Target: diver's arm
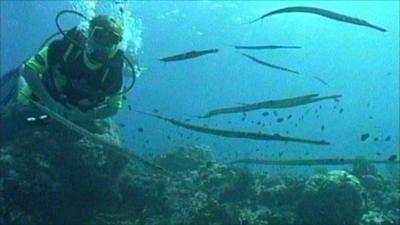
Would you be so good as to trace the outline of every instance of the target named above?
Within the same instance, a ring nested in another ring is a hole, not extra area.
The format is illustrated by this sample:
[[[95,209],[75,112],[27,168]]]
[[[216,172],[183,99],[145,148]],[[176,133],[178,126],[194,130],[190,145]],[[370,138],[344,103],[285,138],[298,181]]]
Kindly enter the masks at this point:
[[[113,107],[106,105],[101,107],[100,107],[90,110],[86,112],[85,111],[85,116],[90,118],[97,119],[102,119],[110,117],[114,115],[118,112],[118,108]]]
[[[126,104],[126,98],[122,93],[122,89],[119,93],[109,97],[103,104],[86,112],[85,114],[92,117],[93,118],[101,119],[113,116]]]
[[[42,82],[39,74],[38,74],[30,68],[24,65],[22,65],[19,72],[32,90],[33,93],[41,100],[46,103],[49,102],[55,102],[51,96],[49,94],[44,86]]]
[[[68,110],[65,107],[55,101],[50,95],[44,86],[42,82],[39,74],[38,74],[28,66],[22,65],[19,71],[22,76],[31,89],[34,94],[42,101],[44,105],[48,107],[52,110],[57,112],[58,113],[64,113]]]
[[[84,112],[75,107],[70,107],[72,108],[71,113],[67,115],[67,118],[71,120],[72,121],[82,121],[100,119],[104,119],[110,117],[114,115],[118,112],[118,109],[108,107],[92,109]]]

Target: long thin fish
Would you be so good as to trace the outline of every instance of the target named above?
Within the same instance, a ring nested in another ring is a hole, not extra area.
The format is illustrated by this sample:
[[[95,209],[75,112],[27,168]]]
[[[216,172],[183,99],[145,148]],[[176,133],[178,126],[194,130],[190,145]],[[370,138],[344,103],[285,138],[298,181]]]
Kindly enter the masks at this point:
[[[248,159],[236,160],[229,163],[230,164],[237,164],[241,163],[248,164],[272,165],[283,166],[307,166],[330,165],[340,165],[355,164],[361,161],[360,160],[354,159],[327,158],[329,159],[322,159],[300,160],[268,160]],[[363,160],[362,162],[377,164],[399,164],[400,161],[377,160]]]
[[[332,19],[338,21],[352,24],[362,26],[369,27],[373,29],[375,29],[382,32],[386,32],[387,30],[385,29],[372,24],[362,19],[357,18],[338,13],[324,9],[313,7],[296,6],[294,7],[289,7],[278,9],[263,15],[260,17],[254,20],[249,22],[249,25],[250,24],[263,19],[270,16],[278,14],[287,13],[299,12],[304,13],[309,13],[318,15]]]
[[[302,143],[314,144],[319,145],[329,145],[330,143],[324,140],[312,140],[286,136],[282,136],[278,134],[272,134],[274,135],[264,133],[246,132],[241,131],[227,130],[217,129],[199,126],[182,122],[178,120],[172,118],[168,118],[158,115],[146,112],[136,111],[136,112],[157,118],[171,123],[177,126],[185,128],[190,130],[213,135],[226,137],[233,138],[239,138],[256,140],[273,141],[295,142]]]
[[[9,103],[11,99],[12,99],[17,95],[18,89],[18,81],[19,75],[17,70],[13,70],[0,77],[0,111]]]
[[[50,116],[51,118],[60,123],[71,130],[87,138],[95,143],[105,146],[108,149],[116,153],[135,160],[140,162],[146,166],[155,170],[160,171],[170,176],[175,176],[171,172],[159,166],[154,164],[151,162],[144,159],[138,155],[131,151],[127,149],[114,144],[100,137],[93,134],[85,129],[66,119],[37,102],[32,100],[31,99],[31,103],[39,109]]]
[[[216,53],[220,50],[216,49],[207,49],[209,50],[193,51],[192,51],[180,54],[167,57],[161,58],[160,57],[160,61],[167,62],[176,61],[180,61],[185,60],[202,56],[208,54]]]
[[[327,82],[320,78],[316,76],[313,76],[313,77],[325,85],[329,87],[331,86],[327,83]]]
[[[286,68],[279,66],[271,64],[267,62],[261,60],[249,55],[244,53],[239,53],[242,55],[259,64],[276,69],[292,73],[297,74],[299,74],[299,72]]]
[[[301,96],[297,97],[275,100],[271,100],[250,104],[244,104],[240,106],[215,109],[210,111],[203,116],[199,116],[198,118],[210,118],[210,117],[223,114],[240,113],[262,109],[279,108],[285,108],[294,107],[328,99],[336,99],[341,97],[341,95],[333,95],[322,97],[318,97],[317,98],[318,94],[313,94],[309,95]]]
[[[234,48],[239,49],[255,50],[272,49],[298,49],[302,47],[300,46],[288,46],[272,45],[256,46],[239,46],[235,45]]]

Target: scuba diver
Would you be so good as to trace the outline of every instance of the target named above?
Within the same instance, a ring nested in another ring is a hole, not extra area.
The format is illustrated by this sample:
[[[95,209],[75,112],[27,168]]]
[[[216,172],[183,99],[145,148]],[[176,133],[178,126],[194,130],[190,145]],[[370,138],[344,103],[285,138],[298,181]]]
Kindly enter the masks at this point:
[[[89,21],[89,29],[84,29],[78,26],[65,33],[63,38],[52,42],[48,46],[43,48],[15,71],[18,75],[18,84],[14,96],[11,100],[11,92],[6,107],[2,106],[0,117],[0,146],[4,145],[7,141],[11,141],[20,134],[24,129],[33,125],[45,125],[49,122],[50,118],[32,105],[31,101],[37,101],[52,111],[96,134],[102,135],[108,133],[113,124],[109,118],[117,113],[124,105],[126,98],[123,83],[124,52],[118,48],[121,43],[124,29],[114,18],[109,16],[99,15]],[[113,143],[120,143],[120,138],[114,137]]]

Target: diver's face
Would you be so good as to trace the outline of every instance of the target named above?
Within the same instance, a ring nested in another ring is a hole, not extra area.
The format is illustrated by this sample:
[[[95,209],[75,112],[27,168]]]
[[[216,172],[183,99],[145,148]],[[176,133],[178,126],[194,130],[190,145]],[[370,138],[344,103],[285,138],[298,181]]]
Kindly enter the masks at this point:
[[[89,58],[98,62],[103,62],[105,61],[113,55],[117,50],[117,45],[112,46],[108,47],[102,46],[91,40],[88,40],[87,45],[87,51]]]
[[[120,38],[116,35],[111,32],[109,32],[105,31],[102,27],[96,27],[92,29],[91,29],[88,40],[87,41],[87,51],[90,58],[94,60],[99,62],[103,62],[107,60],[109,58],[117,51]]]

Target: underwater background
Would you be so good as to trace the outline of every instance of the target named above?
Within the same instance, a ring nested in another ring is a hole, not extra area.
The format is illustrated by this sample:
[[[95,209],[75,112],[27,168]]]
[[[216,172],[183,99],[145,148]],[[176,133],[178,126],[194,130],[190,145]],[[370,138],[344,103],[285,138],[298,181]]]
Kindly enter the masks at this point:
[[[44,40],[56,31],[55,18],[58,12],[65,9],[73,9],[88,15],[95,13],[116,14],[121,6],[129,13],[126,50],[138,63],[141,71],[133,89],[127,97],[127,104],[114,118],[121,128],[125,147],[149,158],[165,153],[169,150],[197,146],[210,152],[214,161],[221,164],[243,159],[288,160],[332,158],[352,159],[362,157],[371,160],[385,160],[394,155],[399,155],[400,130],[399,55],[399,10],[399,1],[176,1],[103,1],[63,1],[1,1],[0,13],[1,19],[0,74],[4,74],[35,54]],[[302,143],[239,139],[214,136],[190,131],[167,122],[134,112],[135,110],[152,112],[180,120],[190,119],[190,123],[215,128],[269,133],[329,141],[330,145],[311,145]],[[265,109],[245,113],[228,114],[204,119],[195,118],[212,109],[305,95],[318,94],[322,96],[338,94],[343,95],[338,101],[328,100],[291,108],[277,109]],[[364,27],[339,22],[311,14],[291,13],[272,17],[250,24],[246,23],[270,11],[289,6],[312,6],[326,9],[363,19],[387,29],[385,33]],[[288,45],[301,46],[301,49],[278,49],[274,50],[242,51],[269,62],[299,71],[298,76],[254,63],[237,53],[232,45]],[[252,171],[263,171],[272,174],[288,174],[299,177],[316,173],[315,167],[285,166],[259,166],[249,166]],[[194,50],[201,50],[218,48],[220,52],[189,60],[164,63],[160,58]],[[377,165],[380,174],[395,184],[396,199],[400,199],[398,167],[393,169],[388,166]],[[61,19],[63,27],[70,28],[82,22],[72,14]],[[351,166],[324,166],[323,170],[340,169],[350,170]],[[366,140],[362,140],[365,134],[370,135]],[[399,208],[400,200],[393,205]],[[327,85],[314,78],[321,78]],[[400,217],[391,217],[392,222]],[[204,224],[213,224],[203,219]],[[178,224],[191,224],[182,221]]]

